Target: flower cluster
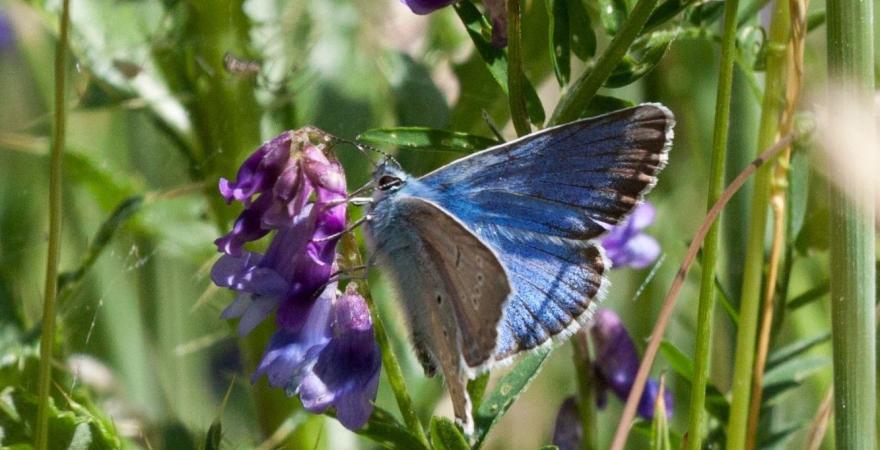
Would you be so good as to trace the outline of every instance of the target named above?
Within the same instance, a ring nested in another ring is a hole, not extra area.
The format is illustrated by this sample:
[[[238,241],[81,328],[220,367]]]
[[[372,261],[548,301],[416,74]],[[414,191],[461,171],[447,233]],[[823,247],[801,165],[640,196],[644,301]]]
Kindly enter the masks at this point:
[[[235,181],[220,179],[220,192],[228,203],[239,200],[245,207],[230,232],[214,241],[222,255],[211,270],[214,284],[237,291],[237,298],[221,313],[224,319],[239,318],[238,332],[244,336],[274,312],[278,329],[272,338],[253,379],[266,375],[271,386],[284,388],[289,395],[298,394],[305,408],[313,412],[321,412],[333,405],[341,423],[351,429],[360,428],[369,417],[378,386],[381,359],[374,337],[371,319],[365,302],[352,283],[341,296],[331,278],[336,271],[336,244],[346,225],[346,184],[342,166],[328,153],[329,139],[314,128],[284,132],[257,149],[240,167]],[[244,250],[245,244],[262,238],[275,231],[264,255]]]
[[[15,41],[15,37],[13,28],[9,18],[3,10],[0,10],[0,52],[4,51],[13,47]]]
[[[660,254],[660,245],[654,238],[642,232],[647,227],[653,222],[656,214],[655,208],[649,203],[645,202],[638,206],[627,219],[611,229],[603,239],[602,244],[612,263],[612,267],[618,268],[626,266],[639,269],[649,266]]]
[[[596,404],[602,409],[607,403],[607,391],[611,390],[621,401],[625,401],[633,387],[640,363],[639,357],[632,339],[619,318],[613,311],[606,309],[599,309],[587,330],[592,339],[595,357],[592,363],[592,369],[596,390]],[[573,450],[580,449],[584,433],[583,424],[575,397],[571,396],[564,400],[558,411],[554,428],[553,443],[561,450]],[[652,377],[647,382],[637,408],[638,415],[648,420],[653,419],[656,407],[664,406],[667,417],[673,413],[673,401],[671,392],[665,388],[662,399],[658,398],[660,390],[660,382]]]
[[[619,317],[613,311],[599,308],[589,327],[595,353],[594,364],[594,374],[598,383],[597,402],[601,408],[607,402],[606,393],[610,389],[618,398],[625,401],[633,386],[640,363],[639,356],[632,338],[624,327]],[[638,404],[638,414],[647,419],[652,419],[654,414],[654,406],[660,387],[659,380],[652,378],[647,383]],[[670,390],[665,390],[664,399],[668,416],[672,414],[673,400]]]

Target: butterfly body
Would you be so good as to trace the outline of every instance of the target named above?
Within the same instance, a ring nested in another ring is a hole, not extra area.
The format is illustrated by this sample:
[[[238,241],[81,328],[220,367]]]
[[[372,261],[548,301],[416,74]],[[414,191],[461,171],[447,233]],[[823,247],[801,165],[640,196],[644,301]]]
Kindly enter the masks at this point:
[[[591,315],[605,286],[604,272],[609,265],[596,239],[625,217],[655,183],[657,174],[665,164],[674,122],[670,111],[659,105],[648,104],[552,128],[470,155],[419,178],[410,177],[391,161],[384,162],[374,173],[375,193],[368,213],[365,234],[371,251],[390,275],[408,316],[416,351],[427,373],[440,368],[451,394],[456,416],[467,432],[471,428],[470,405],[465,389],[465,379],[495,364],[506,362],[518,353],[551,343],[553,338],[567,336]]]

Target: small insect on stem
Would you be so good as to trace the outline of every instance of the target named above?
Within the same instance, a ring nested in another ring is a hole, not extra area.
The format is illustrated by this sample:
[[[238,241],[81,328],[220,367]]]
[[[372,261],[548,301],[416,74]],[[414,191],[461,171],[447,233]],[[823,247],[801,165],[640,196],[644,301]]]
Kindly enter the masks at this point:
[[[258,75],[262,69],[262,64],[258,61],[239,58],[227,51],[224,55],[224,68],[230,73],[245,78],[253,77]]]

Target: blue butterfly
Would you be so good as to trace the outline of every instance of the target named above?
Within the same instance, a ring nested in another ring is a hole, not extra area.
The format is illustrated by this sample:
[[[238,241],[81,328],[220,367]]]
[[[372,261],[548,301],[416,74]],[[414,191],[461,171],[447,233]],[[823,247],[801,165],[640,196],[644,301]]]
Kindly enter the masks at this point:
[[[658,104],[646,104],[551,128],[466,156],[420,178],[411,177],[388,157],[373,173],[374,193],[366,214],[365,237],[372,255],[390,276],[408,318],[415,350],[428,376],[441,370],[452,399],[456,419],[468,435],[474,429],[465,381],[518,354],[569,335],[590,318],[607,284],[603,275],[609,264],[597,239],[631,212],[656,182],[659,171],[665,166],[673,137],[674,116],[668,109]]]

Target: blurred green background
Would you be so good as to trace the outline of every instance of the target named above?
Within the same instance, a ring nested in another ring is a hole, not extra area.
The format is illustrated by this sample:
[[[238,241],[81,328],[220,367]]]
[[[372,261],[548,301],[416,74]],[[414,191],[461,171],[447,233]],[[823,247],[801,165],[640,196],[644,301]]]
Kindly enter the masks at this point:
[[[285,441],[290,448],[346,449],[378,447],[323,416],[275,414],[297,403],[260,381],[251,386],[248,368],[271,330],[267,322],[247,342],[236,337],[233,326],[218,317],[232,295],[211,286],[207,271],[217,256],[212,241],[228,228],[238,209],[224,206],[216,190],[218,176],[231,177],[247,154],[278,132],[311,124],[347,139],[377,127],[420,126],[492,136],[483,112],[511,139],[507,98],[491,77],[452,7],[428,16],[416,16],[398,1],[356,0],[73,0],[67,104],[69,120],[64,172],[62,272],[72,273],[86,265],[60,292],[56,391],[77,392],[77,398],[102,420],[111,419],[126,448],[185,448],[199,444],[214,419],[222,417],[224,448],[249,448],[262,444],[276,427],[295,432]],[[34,361],[46,256],[48,147],[59,1],[0,1],[0,14],[12,28],[0,51],[0,387],[36,384]],[[605,306],[618,312],[642,349],[662,300],[704,212],[717,76],[720,2],[705,20],[678,14],[665,29],[687,25],[648,75],[626,86],[601,92],[631,102],[660,101],[674,110],[678,123],[669,165],[649,198],[659,213],[649,232],[661,242],[664,254],[654,269],[614,271]],[[792,206],[803,216],[803,229],[790,243],[790,282],[784,302],[813,289],[817,294],[795,307],[782,305],[771,348],[828,334],[826,186],[801,157],[792,168],[799,182]],[[535,449],[550,442],[557,408],[576,389],[570,344],[559,346],[539,376],[492,433],[488,449]],[[831,380],[830,345],[820,338],[786,380],[795,384],[768,404],[761,430],[765,448],[798,448]],[[740,41],[742,57],[735,70],[728,170],[734,176],[754,157],[762,78],[759,15],[748,15],[746,2]],[[452,414],[438,379],[425,379],[413,356],[396,304],[375,272],[371,288],[386,316],[420,415]],[[547,9],[543,1],[527,1],[524,25],[525,69],[549,115],[561,92],[548,56]],[[739,194],[724,215],[720,283],[735,310],[740,282],[748,202],[748,193]],[[692,355],[699,279],[691,270],[666,339],[686,355]],[[736,326],[724,308],[717,309],[711,382],[724,393],[730,387]],[[654,373],[665,373],[676,401],[672,427],[679,436],[685,431],[690,384],[671,367],[669,353],[663,352]],[[821,88],[825,75],[825,29],[819,21],[806,46],[806,93]],[[454,153],[402,150],[397,155],[405,168],[418,175],[460,156]],[[368,180],[370,165],[360,153],[339,149],[352,188]],[[622,403],[613,397],[599,416],[599,442],[605,447],[619,418]],[[257,74],[225,68],[224,56],[260,63]],[[595,16],[599,2],[587,1],[600,49],[610,40]],[[377,404],[397,413],[383,376]],[[630,448],[645,448],[647,437],[634,432]],[[269,397],[277,410],[256,407],[259,396]],[[573,73],[576,77],[588,64],[573,58]],[[106,245],[92,245],[104,226]],[[811,11],[824,11],[823,2],[812,2]],[[224,409],[220,406],[231,383],[231,396]]]

